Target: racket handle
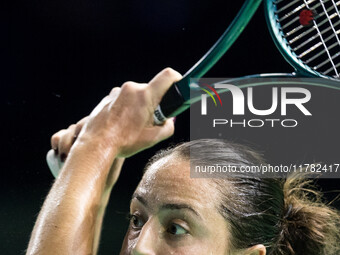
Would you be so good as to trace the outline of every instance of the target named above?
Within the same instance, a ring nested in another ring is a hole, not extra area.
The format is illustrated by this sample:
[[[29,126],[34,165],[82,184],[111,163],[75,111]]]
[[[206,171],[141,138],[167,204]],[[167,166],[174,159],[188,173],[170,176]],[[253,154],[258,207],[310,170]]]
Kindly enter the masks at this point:
[[[178,87],[179,85],[178,83],[174,83],[169,89],[163,97],[161,103],[157,107],[154,113],[154,122],[156,125],[160,125],[165,122],[168,117],[174,117],[189,107],[189,106],[185,105],[185,101],[183,96]]]
[[[64,164],[65,163],[61,162],[60,158],[56,155],[54,150],[52,149],[50,150],[49,150],[46,156],[46,160],[52,174],[55,178],[57,177],[60,171]]]

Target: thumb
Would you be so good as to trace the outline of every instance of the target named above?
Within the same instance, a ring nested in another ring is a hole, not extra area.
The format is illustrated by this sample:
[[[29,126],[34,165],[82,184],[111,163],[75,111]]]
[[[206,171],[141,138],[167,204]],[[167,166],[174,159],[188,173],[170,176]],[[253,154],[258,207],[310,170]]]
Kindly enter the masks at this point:
[[[156,125],[150,128],[148,128],[147,132],[151,135],[153,136],[153,144],[155,144],[159,142],[168,138],[173,135],[175,127],[174,126],[174,118],[169,118],[162,124],[164,125]]]

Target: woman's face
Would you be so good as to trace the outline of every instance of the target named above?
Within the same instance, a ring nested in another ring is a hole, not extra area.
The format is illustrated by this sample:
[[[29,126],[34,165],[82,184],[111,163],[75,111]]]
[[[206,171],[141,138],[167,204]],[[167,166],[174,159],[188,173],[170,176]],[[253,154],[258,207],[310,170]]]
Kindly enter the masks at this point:
[[[170,255],[168,254],[222,255],[228,253],[228,227],[226,221],[218,211],[218,193],[212,182],[206,179],[191,179],[190,176],[189,162],[180,159],[172,155],[161,159],[154,163],[147,171],[144,175],[133,196],[130,208],[131,219],[129,228],[124,241],[121,253],[125,255],[130,254],[138,255],[143,254],[155,254],[159,255],[163,254]]]

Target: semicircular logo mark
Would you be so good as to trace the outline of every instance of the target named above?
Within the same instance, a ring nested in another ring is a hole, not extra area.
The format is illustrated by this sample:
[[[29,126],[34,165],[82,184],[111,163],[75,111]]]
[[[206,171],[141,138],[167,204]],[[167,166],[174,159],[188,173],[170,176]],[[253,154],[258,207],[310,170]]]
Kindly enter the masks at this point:
[[[217,97],[222,107],[222,102],[220,97],[216,90],[214,88],[207,84],[204,84],[202,85],[208,88],[212,91],[214,92],[214,93]],[[201,88],[201,90],[205,91],[212,99],[214,102],[215,106],[217,106],[217,103],[214,97],[207,89]]]

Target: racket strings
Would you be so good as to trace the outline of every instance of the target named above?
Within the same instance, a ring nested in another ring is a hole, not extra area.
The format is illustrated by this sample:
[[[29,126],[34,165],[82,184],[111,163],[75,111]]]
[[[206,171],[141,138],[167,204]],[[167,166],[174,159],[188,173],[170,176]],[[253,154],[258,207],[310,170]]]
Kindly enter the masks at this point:
[[[316,68],[317,69],[318,69],[328,63],[328,62],[327,58],[326,60],[319,64]],[[333,56],[331,57],[333,60],[340,55],[340,52],[337,53]]]
[[[310,58],[305,61],[306,64],[308,64],[315,60],[316,58],[320,57],[321,54],[325,53],[325,49],[322,50],[318,52],[318,53],[314,55]],[[338,45],[337,41],[336,43],[333,43],[329,48],[328,46],[328,50],[330,50],[337,46]]]
[[[303,28],[305,27],[299,23],[299,25],[298,27],[294,27],[291,31],[287,32],[287,36],[293,35],[296,31],[297,32]],[[329,21],[326,19],[322,19],[320,23],[320,26],[324,24]],[[325,16],[325,13],[322,13],[318,15],[318,19],[320,20],[321,18]],[[321,4],[319,3],[315,5],[311,8],[315,9],[321,6]],[[331,19],[338,16],[337,13],[333,13],[330,17]],[[333,7],[329,7],[327,10],[327,12],[329,12],[333,10],[335,8]],[[293,20],[295,21],[299,20],[299,16],[298,16]],[[338,1],[337,4],[340,5],[340,1]],[[311,29],[315,29],[314,25]],[[304,6],[305,8],[305,5]]]
[[[332,70],[334,69],[330,68],[328,69],[323,73],[327,75],[332,72]],[[338,63],[334,66],[337,68],[339,68],[340,67],[340,63]],[[339,76],[338,77],[339,79]]]
[[[321,4],[324,11],[330,24],[330,26],[332,29],[339,44],[340,46],[340,41],[338,36],[337,33],[337,32],[334,27],[331,18],[330,20],[330,16],[329,16],[324,4],[322,0],[321,2],[323,4]],[[336,14],[337,12],[338,17],[340,17],[337,6],[335,4],[333,0],[332,1],[334,5],[333,5],[335,8]]]
[[[293,1],[292,1],[288,4],[283,6],[283,7],[276,11],[277,14],[287,9],[297,3],[301,1],[299,0],[295,0]],[[304,5],[300,6],[294,9],[295,10],[287,14],[282,18],[281,18],[280,22],[281,21],[289,17],[295,12],[304,7],[302,6]],[[310,3],[314,2],[316,0],[309,0]],[[277,4],[281,2],[282,1],[276,1],[275,4]]]
[[[295,14],[299,11],[306,7],[305,3],[303,3],[296,7],[292,10],[289,12],[284,14],[279,20],[279,22],[281,22],[285,20]],[[290,2],[289,4],[288,4],[282,8],[276,11],[277,16],[278,15],[292,6]],[[306,3],[309,4],[310,4],[316,1],[317,0],[310,0]],[[296,1],[293,2],[297,3],[296,2],[300,3],[302,1],[300,0]],[[318,7],[319,4],[320,6],[320,3],[316,3],[318,4],[314,7]]]
[[[321,74],[339,78],[340,69],[340,17],[339,13],[340,5],[340,1],[330,0],[279,0],[271,2],[277,7],[275,12],[277,25],[280,29],[282,33],[281,35],[290,50],[298,60],[312,69]]]
[[[304,36],[308,35],[311,32],[316,28],[313,25],[312,27],[306,30],[292,39],[290,41],[289,39],[289,44],[291,44],[300,39]],[[293,34],[296,30],[292,30],[294,31],[289,32],[284,36],[287,37]],[[328,20],[324,19],[326,20],[322,20],[319,25],[321,26],[327,22]],[[336,12],[329,17],[332,19],[337,16]],[[334,25],[338,25],[340,21],[339,21]],[[302,27],[304,26],[300,25],[301,28],[304,28]]]
[[[317,22],[316,22],[314,18],[313,23],[321,40],[321,44],[319,43],[316,44],[323,45],[326,53],[328,57],[328,59],[326,59],[326,63],[328,63],[329,62],[332,66],[334,70],[336,76],[339,77],[339,74],[336,67],[336,63],[334,63],[333,58],[335,56],[331,56],[331,54],[329,50],[328,51],[328,46],[325,44],[333,37],[332,35],[325,39],[320,31],[320,29]],[[325,8],[324,8],[324,4],[321,0],[321,5],[322,5],[325,11],[326,16],[332,28],[335,33],[335,37],[338,38],[331,21],[328,18],[329,17]],[[310,7],[306,1],[304,1],[306,5],[307,8],[310,9]],[[319,65],[313,67],[314,70],[318,70]],[[313,50],[309,51],[309,53],[315,50],[318,46],[317,47],[313,46]],[[299,58],[302,58],[302,56],[300,55],[301,57]],[[323,65],[320,66],[324,66],[324,63]]]
[[[317,22],[314,19],[313,22],[314,24],[321,41],[328,58],[320,64],[315,66],[314,65],[314,70],[319,70],[319,68],[323,66],[327,63],[329,63],[333,66],[322,73],[326,74],[325,72],[329,73],[332,69],[332,67],[333,67],[336,77],[340,77],[339,76],[336,65],[338,64],[334,61],[337,56],[339,56],[336,52],[336,54],[332,56],[330,52],[326,43],[333,38],[334,34],[338,42],[340,47],[340,42],[338,37],[337,34],[338,34],[340,30],[336,31],[335,30],[331,20],[330,19],[328,13],[322,0],[320,1],[321,5],[332,29],[334,33],[325,39],[324,38],[321,32]],[[308,8],[310,8],[306,2],[305,0],[306,6]],[[314,47],[313,51],[316,48]]]
[[[316,35],[314,35],[310,37],[299,45],[294,48],[293,50],[296,51],[303,47],[304,46],[308,43],[314,40],[319,36]],[[331,30],[331,27],[326,28],[325,30],[321,31],[322,34],[326,33]],[[335,26],[340,24],[340,20],[338,21],[334,24]],[[288,43],[292,44],[292,40]],[[337,32],[335,31],[334,31],[335,33]]]
[[[338,16],[339,18],[340,16],[339,10],[335,2],[333,1],[335,0],[332,0],[333,5],[335,8],[336,12]]]

